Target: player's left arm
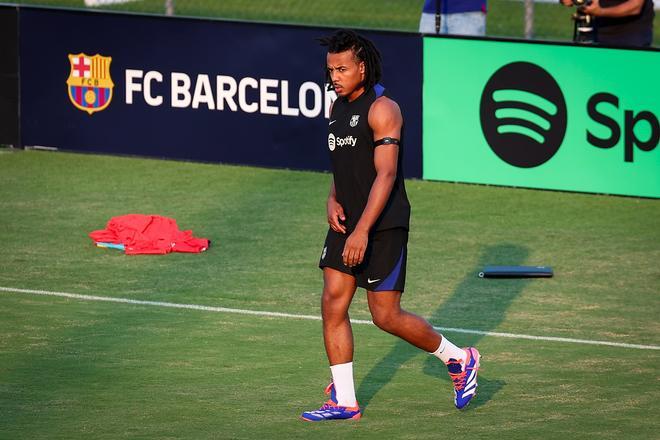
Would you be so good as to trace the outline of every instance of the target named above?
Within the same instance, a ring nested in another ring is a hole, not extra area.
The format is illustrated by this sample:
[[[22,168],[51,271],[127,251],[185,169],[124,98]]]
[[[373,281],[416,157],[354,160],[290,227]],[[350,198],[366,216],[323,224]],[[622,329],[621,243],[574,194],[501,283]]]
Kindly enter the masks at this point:
[[[397,144],[391,143],[376,146],[374,152],[374,164],[376,172],[376,177],[372,185],[366,206],[355,229],[347,239],[343,254],[344,265],[353,266],[360,264],[363,260],[368,242],[368,233],[382,212],[390,196],[397,175],[398,157],[399,148]],[[384,138],[390,138],[399,141],[403,120],[399,106],[396,102],[386,97],[380,97],[371,106],[368,117],[369,124],[374,134],[374,141],[378,141]]]

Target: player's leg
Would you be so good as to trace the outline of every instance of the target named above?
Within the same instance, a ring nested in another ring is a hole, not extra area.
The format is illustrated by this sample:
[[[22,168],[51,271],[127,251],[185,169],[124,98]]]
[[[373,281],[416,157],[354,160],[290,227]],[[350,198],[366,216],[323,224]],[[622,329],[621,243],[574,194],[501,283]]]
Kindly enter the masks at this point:
[[[405,340],[413,345],[434,355],[446,364],[455,386],[456,396],[456,407],[463,408],[474,395],[474,389],[468,389],[468,385],[476,390],[476,372],[479,360],[479,353],[473,348],[461,349],[435,331],[428,321],[401,308],[400,301],[405,285],[407,254],[408,231],[404,229],[393,229],[378,232],[374,235],[370,252],[369,265],[356,277],[359,287],[366,287],[369,306],[374,323],[380,328]],[[463,392],[467,392],[465,400],[461,398]]]
[[[454,384],[455,406],[459,409],[465,408],[476,394],[477,384],[477,372],[479,367],[480,355],[477,349],[472,346],[462,350],[437,332],[433,328],[425,319],[401,309],[400,305],[401,291],[368,291],[368,302],[374,323],[381,329],[401,338],[413,345],[437,357],[447,365],[449,374]]]
[[[371,313],[374,324],[385,331],[401,338],[413,345],[428,352],[434,352],[439,346],[442,338],[425,319],[404,310],[400,307],[401,291],[368,291],[367,294],[369,309]]]
[[[353,358],[353,336],[348,311],[357,286],[354,277],[326,266],[323,270],[324,285],[322,297],[322,304],[323,334],[326,352],[330,365],[337,365],[352,362]]]
[[[323,267],[324,287],[322,297],[322,310],[324,342],[332,376],[332,383],[325,389],[330,398],[323,406],[317,410],[304,412],[301,417],[304,421],[321,421],[343,419],[359,419],[361,415],[355,395],[355,389],[353,375],[353,336],[348,311],[357,286],[353,276],[329,267]]]
[[[415,314],[408,312],[401,308],[400,303],[402,292],[398,291],[368,291],[367,295],[369,308],[374,322],[379,328],[398,337],[423,350],[435,355],[446,363],[451,359],[465,361],[466,357],[465,350],[457,347],[435,330],[427,320]]]
[[[353,335],[348,311],[357,287],[355,277],[349,273],[350,269],[343,265],[341,254],[345,239],[342,235],[330,230],[326,239],[319,266],[323,269],[324,287],[322,295],[322,310],[324,343],[331,370],[333,381],[326,389],[326,394],[330,394],[330,399],[318,410],[304,412],[301,417],[304,421],[319,421],[339,419],[359,419],[361,415],[355,395],[355,389],[353,377]]]
[[[330,365],[352,362],[353,354],[353,336],[348,311],[357,286],[351,269],[344,265],[342,254],[345,243],[346,236],[329,229],[326,238],[319,263],[319,267],[323,270],[324,286],[321,301],[323,324],[323,334],[326,351]]]

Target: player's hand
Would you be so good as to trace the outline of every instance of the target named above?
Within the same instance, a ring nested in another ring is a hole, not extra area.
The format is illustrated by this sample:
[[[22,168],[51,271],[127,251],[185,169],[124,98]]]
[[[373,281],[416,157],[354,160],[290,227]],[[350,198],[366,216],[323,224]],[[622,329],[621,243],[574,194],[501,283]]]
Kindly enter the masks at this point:
[[[346,219],[343,208],[336,200],[334,197],[329,197],[327,203],[327,219],[328,223],[332,230],[344,234],[346,233],[346,227],[339,222],[347,220]]]
[[[569,7],[573,5],[572,0],[560,0],[560,3],[564,5],[565,6]]]
[[[368,243],[368,233],[357,229],[352,233],[350,234],[346,241],[342,255],[344,265],[351,267],[357,266],[362,263]]]

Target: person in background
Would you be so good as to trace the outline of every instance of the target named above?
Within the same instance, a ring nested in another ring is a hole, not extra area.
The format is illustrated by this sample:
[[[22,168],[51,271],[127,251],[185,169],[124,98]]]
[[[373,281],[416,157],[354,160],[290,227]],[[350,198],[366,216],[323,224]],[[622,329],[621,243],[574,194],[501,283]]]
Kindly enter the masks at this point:
[[[484,36],[486,32],[486,0],[425,0],[424,6],[420,20],[419,32],[423,33],[432,34],[436,33],[447,34],[479,36]],[[436,32],[436,14],[440,12],[440,28]]]
[[[630,46],[647,47],[651,46],[653,40],[654,0],[593,0],[580,8],[583,12],[594,17],[595,41],[600,44],[619,46]],[[559,0],[566,6],[574,6],[573,0]]]

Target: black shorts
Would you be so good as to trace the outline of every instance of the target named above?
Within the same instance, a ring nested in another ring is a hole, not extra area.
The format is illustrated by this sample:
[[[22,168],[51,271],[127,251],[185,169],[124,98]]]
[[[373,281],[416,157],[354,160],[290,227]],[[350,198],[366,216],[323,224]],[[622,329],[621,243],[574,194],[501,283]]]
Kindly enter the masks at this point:
[[[363,261],[359,266],[349,267],[344,265],[342,257],[345,242],[349,234],[342,234],[329,229],[322,252],[319,264],[320,269],[327,267],[337,270],[355,277],[358,286],[370,291],[404,291],[406,271],[408,230],[403,228],[395,228],[371,233]]]

